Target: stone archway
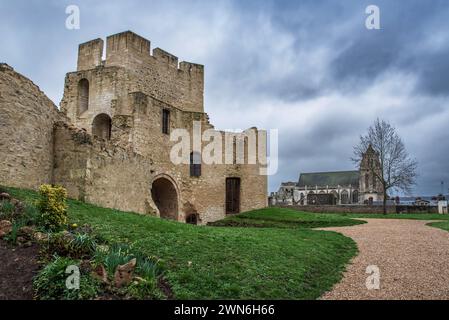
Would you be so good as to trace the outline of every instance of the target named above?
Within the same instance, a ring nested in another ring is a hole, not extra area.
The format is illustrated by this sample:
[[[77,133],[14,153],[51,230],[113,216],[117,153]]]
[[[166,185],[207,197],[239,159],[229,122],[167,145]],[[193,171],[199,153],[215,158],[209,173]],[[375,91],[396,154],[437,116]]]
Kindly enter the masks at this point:
[[[152,184],[151,191],[152,198],[154,203],[157,207],[159,211],[161,218],[166,219],[174,220],[178,221],[178,194],[175,186],[169,179],[164,177],[161,177],[154,180]]]

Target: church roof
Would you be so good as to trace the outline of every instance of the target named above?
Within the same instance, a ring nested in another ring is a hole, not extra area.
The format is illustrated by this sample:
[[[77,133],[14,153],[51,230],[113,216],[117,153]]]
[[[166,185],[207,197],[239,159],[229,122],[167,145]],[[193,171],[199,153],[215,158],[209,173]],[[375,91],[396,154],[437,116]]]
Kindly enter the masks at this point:
[[[295,182],[285,182],[281,183],[281,186],[295,186],[298,184]]]
[[[300,174],[298,185],[299,187],[303,187],[307,186],[312,187],[319,186],[323,187],[330,186],[346,186],[350,185],[354,186],[358,186],[359,182],[359,171],[339,171],[337,172],[330,172],[308,173],[304,173]]]

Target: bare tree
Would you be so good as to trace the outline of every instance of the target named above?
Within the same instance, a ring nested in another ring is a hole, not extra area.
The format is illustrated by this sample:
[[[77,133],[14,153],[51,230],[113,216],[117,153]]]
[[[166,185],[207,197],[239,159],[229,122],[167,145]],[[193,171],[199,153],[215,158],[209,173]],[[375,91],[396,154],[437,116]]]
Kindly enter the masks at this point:
[[[384,196],[383,203],[383,211],[385,215],[387,211],[386,207],[388,192],[392,190],[399,191],[410,192],[412,187],[416,183],[417,171],[417,161],[411,158],[406,150],[405,146],[395,129],[386,121],[377,119],[373,125],[369,127],[368,132],[365,136],[361,136],[359,144],[354,147],[354,157],[351,159],[358,164],[360,164],[367,149],[371,146],[378,156],[378,162],[374,161],[369,161],[369,169],[371,173],[381,184]]]

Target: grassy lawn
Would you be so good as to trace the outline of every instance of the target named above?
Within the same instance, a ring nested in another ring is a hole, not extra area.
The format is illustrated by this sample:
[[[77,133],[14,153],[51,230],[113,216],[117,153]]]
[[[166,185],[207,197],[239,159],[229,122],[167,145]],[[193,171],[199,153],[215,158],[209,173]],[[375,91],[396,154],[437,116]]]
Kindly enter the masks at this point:
[[[102,208],[69,199],[69,218],[72,223],[89,224],[102,236],[110,242],[125,242],[133,244],[144,253],[161,258],[165,261],[167,268],[166,276],[177,299],[316,299],[340,280],[345,266],[357,252],[356,244],[352,240],[337,233],[312,230],[304,228],[349,225],[361,223],[338,215],[321,215],[301,213],[286,209],[268,209],[255,211],[242,215],[241,221],[249,221],[261,228],[194,226],[131,213]],[[19,199],[30,202],[37,198],[37,194],[31,191],[8,188],[11,195]],[[235,215],[230,220],[239,221]]]
[[[356,220],[336,214],[318,214],[302,212],[286,208],[266,208],[228,217],[220,221],[215,222],[211,225],[218,226],[261,227],[280,228],[316,228],[338,226],[348,226],[366,223],[364,221]]]

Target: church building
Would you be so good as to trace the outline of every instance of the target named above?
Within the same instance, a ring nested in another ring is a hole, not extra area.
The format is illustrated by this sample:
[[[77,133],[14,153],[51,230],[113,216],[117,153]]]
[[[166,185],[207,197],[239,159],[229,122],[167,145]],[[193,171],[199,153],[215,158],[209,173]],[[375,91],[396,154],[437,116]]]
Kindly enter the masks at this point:
[[[358,170],[346,171],[301,173],[298,182],[288,182],[282,183],[278,191],[271,194],[270,201],[270,205],[335,205],[368,204],[383,200],[383,193],[382,186],[374,172],[380,173],[380,164],[378,155],[373,148],[369,146],[362,159]]]

